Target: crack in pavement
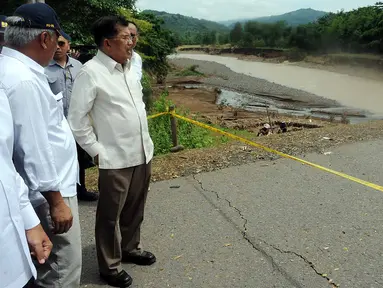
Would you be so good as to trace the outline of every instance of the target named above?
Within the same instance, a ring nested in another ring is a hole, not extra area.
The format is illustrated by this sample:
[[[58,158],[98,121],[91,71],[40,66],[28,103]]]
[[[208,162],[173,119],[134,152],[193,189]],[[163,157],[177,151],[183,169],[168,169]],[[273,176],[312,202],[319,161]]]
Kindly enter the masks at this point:
[[[320,273],[317,269],[314,264],[302,255],[299,254],[293,251],[285,250],[283,250],[274,245],[270,244],[265,241],[261,239],[258,239],[270,247],[274,249],[283,254],[290,254],[294,255],[299,258],[301,258],[304,262],[308,264],[312,270],[314,270],[315,273],[328,281],[330,285],[331,285],[334,287],[339,287],[339,285],[335,284],[332,279],[331,279],[325,274]]]
[[[313,263],[303,256],[293,251],[283,250],[274,245],[267,243],[265,240],[248,236],[248,231],[247,227],[248,219],[246,219],[241,210],[234,206],[231,201],[225,198],[220,197],[218,192],[211,190],[206,189],[203,185],[201,180],[197,179],[197,175],[193,175],[193,179],[198,183],[203,191],[213,193],[216,197],[218,201],[223,200],[227,202],[229,207],[235,210],[240,217],[243,221],[243,230],[241,229],[240,231],[244,239],[256,250],[265,256],[269,261],[274,269],[281,273],[289,282],[297,287],[301,287],[301,284],[294,279],[285,271],[277,264],[271,255],[267,254],[267,252],[260,247],[253,243],[257,240],[263,243],[269,247],[283,254],[290,254],[295,256],[301,259],[318,275],[329,282],[330,285],[334,288],[340,287],[336,284],[327,275],[319,272]],[[253,242],[250,238],[254,238]]]

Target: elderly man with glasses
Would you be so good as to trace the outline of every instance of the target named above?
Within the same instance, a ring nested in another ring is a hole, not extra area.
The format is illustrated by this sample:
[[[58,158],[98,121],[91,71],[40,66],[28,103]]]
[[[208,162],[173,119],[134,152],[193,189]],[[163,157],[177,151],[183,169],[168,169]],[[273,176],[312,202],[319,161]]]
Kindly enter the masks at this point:
[[[140,229],[144,216],[144,211],[151,174],[151,162],[153,155],[153,143],[149,135],[146,111],[142,93],[142,87],[132,63],[133,39],[129,27],[130,23],[123,18],[114,16],[100,18],[93,26],[93,31],[95,42],[98,47],[97,55],[83,66],[75,82],[68,119],[73,132],[78,142],[95,160],[99,167],[99,192],[100,198],[97,209],[95,233],[97,254],[101,277],[111,286],[118,287],[129,287],[132,283],[132,279],[123,269],[121,262],[128,262],[140,265],[151,265],[156,262],[156,257],[150,252],[143,250],[140,239]]]
[[[69,56],[71,37],[65,33],[63,31],[61,35],[58,39],[58,45],[53,59],[45,69],[45,72],[48,76],[48,81],[52,91],[54,94],[63,93],[63,108],[64,116],[67,117],[69,109],[70,102],[73,84],[75,78],[79,72],[82,66],[81,62]],[[79,176],[80,184],[77,185],[77,196],[79,200],[88,201],[95,201],[99,198],[97,194],[87,191],[85,181],[85,171],[88,166],[89,161],[86,152],[77,144],[77,149],[79,164]]]

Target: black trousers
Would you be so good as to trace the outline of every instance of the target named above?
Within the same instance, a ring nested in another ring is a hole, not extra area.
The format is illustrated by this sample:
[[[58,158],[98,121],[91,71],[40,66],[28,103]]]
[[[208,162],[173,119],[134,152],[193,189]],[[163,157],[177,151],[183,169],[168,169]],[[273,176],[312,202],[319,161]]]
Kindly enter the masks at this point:
[[[77,143],[77,150],[79,165],[79,175],[80,185],[77,185],[77,193],[79,194],[87,191],[86,187],[85,178],[85,173],[86,169],[94,166],[94,165],[91,158],[86,152],[86,151],[81,148]]]

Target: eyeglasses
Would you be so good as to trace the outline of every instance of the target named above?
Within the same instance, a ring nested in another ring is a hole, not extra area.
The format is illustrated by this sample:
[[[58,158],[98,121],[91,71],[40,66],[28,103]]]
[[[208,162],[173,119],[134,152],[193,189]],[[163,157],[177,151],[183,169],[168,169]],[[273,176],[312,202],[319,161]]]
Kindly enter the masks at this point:
[[[59,41],[58,44],[58,46],[63,47],[65,44],[65,42],[63,41]]]
[[[137,36],[136,34],[131,34],[129,35],[125,35],[114,37],[108,38],[111,39],[119,39],[125,41],[130,41],[134,40]]]

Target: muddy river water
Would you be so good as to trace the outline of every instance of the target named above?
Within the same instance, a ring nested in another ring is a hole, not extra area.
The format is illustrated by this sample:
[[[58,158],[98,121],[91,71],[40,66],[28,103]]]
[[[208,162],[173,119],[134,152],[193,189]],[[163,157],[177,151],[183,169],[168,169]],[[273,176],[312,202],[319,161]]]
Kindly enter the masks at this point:
[[[316,69],[300,67],[289,64],[277,64],[245,61],[230,57],[202,54],[183,54],[172,55],[171,58],[186,58],[205,61],[213,61],[224,65],[236,72],[263,79],[289,87],[299,89],[330,99],[338,101],[341,105],[352,108],[368,111],[372,114],[374,118],[383,119],[383,81],[372,80],[353,76]]]

